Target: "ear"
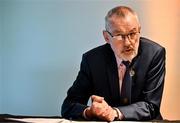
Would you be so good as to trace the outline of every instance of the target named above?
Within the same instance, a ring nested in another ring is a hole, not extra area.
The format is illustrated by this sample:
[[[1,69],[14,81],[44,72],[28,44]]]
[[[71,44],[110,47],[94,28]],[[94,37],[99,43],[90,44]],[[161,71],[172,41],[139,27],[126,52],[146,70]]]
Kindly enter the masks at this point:
[[[139,26],[138,31],[139,29],[139,34],[141,31],[141,26]]]
[[[108,33],[104,30],[103,31],[103,35],[106,42],[109,43],[110,41]]]

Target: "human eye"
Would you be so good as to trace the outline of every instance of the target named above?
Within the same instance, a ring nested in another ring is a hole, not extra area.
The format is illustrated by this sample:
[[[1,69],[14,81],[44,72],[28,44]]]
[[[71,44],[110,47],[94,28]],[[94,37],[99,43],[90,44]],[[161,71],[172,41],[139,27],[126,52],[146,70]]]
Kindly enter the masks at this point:
[[[128,34],[129,38],[133,39],[136,35],[136,32],[132,32]]]
[[[113,37],[117,40],[122,40],[123,39],[121,34],[119,34]]]
[[[132,38],[133,37],[136,35],[136,32],[133,32],[129,34]]]

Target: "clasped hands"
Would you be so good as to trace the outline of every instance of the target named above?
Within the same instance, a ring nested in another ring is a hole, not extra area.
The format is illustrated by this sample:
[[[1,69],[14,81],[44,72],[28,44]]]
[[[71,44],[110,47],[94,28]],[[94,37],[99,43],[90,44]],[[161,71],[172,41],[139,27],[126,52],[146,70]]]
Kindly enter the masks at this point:
[[[117,111],[107,104],[107,103],[104,99],[104,98],[99,96],[93,95],[91,97],[92,103],[90,107],[86,108],[85,113],[85,114],[88,119],[97,118],[101,120],[108,121],[109,121],[109,122],[114,120],[118,115]]]

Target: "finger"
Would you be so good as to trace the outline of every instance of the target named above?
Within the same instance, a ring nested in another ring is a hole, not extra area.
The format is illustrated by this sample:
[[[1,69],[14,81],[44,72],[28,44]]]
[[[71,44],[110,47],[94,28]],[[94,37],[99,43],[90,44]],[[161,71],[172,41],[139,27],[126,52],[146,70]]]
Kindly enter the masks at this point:
[[[110,113],[111,110],[107,107],[105,108],[104,109],[101,114],[103,117],[108,117]]]
[[[111,107],[109,107],[109,112],[110,112],[107,117],[108,121],[110,122],[114,120],[115,118],[114,109]]]
[[[96,101],[97,102],[102,103],[102,102],[104,99],[105,98],[100,96],[94,95],[92,95],[91,98],[92,102]]]
[[[107,107],[106,107],[103,113],[103,117],[104,115],[105,117],[108,116],[111,110]]]
[[[100,116],[101,114],[103,117],[108,115],[111,110],[111,107],[107,104],[105,100],[103,100],[102,103],[98,103],[99,109],[100,110],[101,110]],[[96,103],[97,103],[97,102],[96,101]]]
[[[100,111],[101,113],[103,108],[102,104],[95,101],[91,104],[93,105],[91,106],[94,113],[96,114],[100,114]]]
[[[97,117],[101,116],[105,116],[107,112],[107,107],[105,107],[101,104],[103,103],[93,102],[91,106],[91,108],[93,112],[93,115],[94,113]]]
[[[101,118],[102,119],[103,119],[110,122],[114,120],[115,117],[114,116],[113,111],[111,108],[107,109],[106,113],[107,111],[108,113],[103,114]]]
[[[93,114],[99,118],[101,118],[102,120],[102,118],[107,116],[109,114],[110,110],[108,106],[105,107],[101,104],[103,103],[93,102],[91,107],[92,107]]]

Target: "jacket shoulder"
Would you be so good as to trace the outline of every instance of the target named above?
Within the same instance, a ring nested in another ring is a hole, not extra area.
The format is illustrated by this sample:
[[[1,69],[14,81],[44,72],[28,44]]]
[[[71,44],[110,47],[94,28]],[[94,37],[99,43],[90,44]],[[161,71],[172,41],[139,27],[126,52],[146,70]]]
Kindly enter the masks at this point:
[[[156,42],[152,40],[142,37],[140,39],[140,44],[141,46],[146,48],[149,49],[160,49],[165,48]]]
[[[88,51],[83,54],[84,57],[93,57],[98,56],[98,57],[102,55],[107,52],[110,52],[111,50],[110,45],[106,43],[106,44],[96,47]]]
[[[140,40],[140,50],[142,50],[142,52],[147,52],[148,51],[152,52],[152,53],[157,51],[160,50],[165,50],[165,48],[159,44],[154,41],[151,40],[143,37],[141,37]]]

